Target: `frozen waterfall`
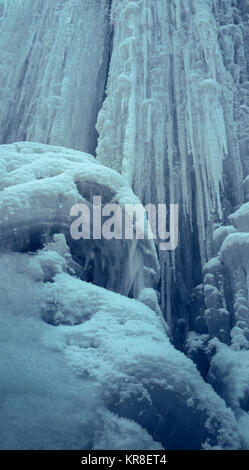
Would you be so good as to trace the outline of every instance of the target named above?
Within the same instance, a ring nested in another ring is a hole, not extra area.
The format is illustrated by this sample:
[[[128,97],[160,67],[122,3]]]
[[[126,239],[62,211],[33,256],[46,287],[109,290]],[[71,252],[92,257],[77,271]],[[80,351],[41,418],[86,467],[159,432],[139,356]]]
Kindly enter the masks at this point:
[[[95,128],[96,119],[103,100],[109,57],[109,47],[110,29],[108,21],[109,0],[86,0],[82,1],[54,0],[41,0],[7,1],[0,1],[0,34],[1,38],[0,49],[1,58],[0,73],[0,82],[1,104],[0,113],[1,143],[9,143],[26,140],[68,147],[94,153],[97,139]]]
[[[4,410],[0,425],[0,448],[41,448],[132,449],[230,449],[249,449],[249,89],[249,0],[0,0],[0,294],[1,347]],[[70,230],[72,206],[83,203],[92,208],[92,196],[102,196],[103,203],[116,204],[179,204],[179,245],[173,252],[162,252],[155,240],[72,240]]]

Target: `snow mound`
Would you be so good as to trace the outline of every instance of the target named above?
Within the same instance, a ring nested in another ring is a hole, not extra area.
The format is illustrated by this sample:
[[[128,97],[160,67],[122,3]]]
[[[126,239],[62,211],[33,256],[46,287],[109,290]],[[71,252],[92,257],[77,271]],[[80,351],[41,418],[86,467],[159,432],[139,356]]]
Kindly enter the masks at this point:
[[[56,236],[54,240],[35,255],[26,253],[10,253],[1,256],[0,294],[5,299],[1,306],[1,375],[5,392],[2,397],[2,410],[0,430],[2,448],[25,449],[81,449],[147,449],[238,448],[243,444],[239,435],[234,415],[208,383],[203,381],[192,361],[174,348],[167,336],[162,318],[143,303],[80,280],[70,273],[71,259],[62,236]],[[13,291],[6,294],[5,285],[13,285]],[[42,278],[34,273],[47,274]]]

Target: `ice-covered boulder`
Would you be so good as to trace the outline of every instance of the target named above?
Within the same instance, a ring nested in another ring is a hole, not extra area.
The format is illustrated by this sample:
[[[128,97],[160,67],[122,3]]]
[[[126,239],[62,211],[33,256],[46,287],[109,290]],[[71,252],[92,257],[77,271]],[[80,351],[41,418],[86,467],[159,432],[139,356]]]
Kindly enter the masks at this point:
[[[135,234],[133,240],[117,239],[107,240],[103,237],[95,240],[91,233],[91,238],[76,240],[72,238],[70,231],[71,224],[75,219],[70,216],[72,206],[83,203],[92,209],[93,205],[93,197],[101,197],[101,204],[116,203],[123,209],[126,204],[140,204],[138,200],[123,177],[111,169],[103,166],[90,155],[60,147],[55,147],[32,143],[18,143],[0,146],[0,249],[21,252],[35,251],[49,241],[54,233],[63,233],[66,237],[73,259],[79,265],[80,275],[83,279],[125,295],[137,296],[143,287],[151,287],[153,283],[157,279],[159,268],[156,251],[152,240],[137,240]]]
[[[213,244],[212,242],[214,253],[216,254],[218,253],[220,249],[223,242],[228,235],[237,231],[235,227],[233,225],[227,226],[222,226],[223,225],[220,226],[214,230],[213,235]],[[204,270],[209,270],[210,266],[210,262],[206,264],[208,265],[204,266]],[[212,261],[213,265],[214,261]]]
[[[241,434],[248,443],[249,441],[249,385],[249,351],[244,349],[236,350],[222,343],[215,337],[210,343],[209,348],[216,351],[212,358],[209,373],[209,380],[219,395],[223,397],[229,407],[234,411]],[[233,328],[232,335],[236,333]]]
[[[234,327],[231,332],[231,336],[234,349],[249,349],[249,299],[248,295],[249,281],[249,233],[243,232],[238,232],[229,235],[224,241],[221,248],[221,256],[229,272],[233,294],[234,302],[234,317],[235,315]]]
[[[248,202],[242,205],[241,205],[239,209],[230,216],[230,219],[236,228],[241,232],[249,232],[249,204]]]

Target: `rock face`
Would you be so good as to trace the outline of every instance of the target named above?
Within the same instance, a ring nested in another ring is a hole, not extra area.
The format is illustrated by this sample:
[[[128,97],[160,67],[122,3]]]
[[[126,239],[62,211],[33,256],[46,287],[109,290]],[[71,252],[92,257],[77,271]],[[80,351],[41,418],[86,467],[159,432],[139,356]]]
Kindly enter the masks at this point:
[[[128,434],[139,436],[136,444],[142,448],[161,445],[168,448],[191,447],[189,423],[194,421],[199,437],[193,437],[193,446],[248,447],[249,375],[249,159],[249,0],[60,0],[0,0],[0,125],[1,253],[5,252],[13,272],[28,259],[31,267],[23,267],[28,284],[35,283],[38,299],[43,289],[52,301],[38,307],[39,324],[65,333],[63,329],[85,328],[97,311],[94,302],[78,308],[78,296],[72,301],[67,289],[87,291],[90,297],[103,287],[114,292],[101,291],[116,303],[115,293],[138,298],[145,306],[122,297],[127,313],[135,304],[144,307],[144,323],[132,326],[137,331],[160,316],[160,307],[168,326],[163,322],[156,335],[164,335],[163,346],[156,354],[161,379],[148,370],[148,384],[161,383],[153,389],[139,382],[143,395],[141,408],[130,392],[108,394],[104,425],[107,440],[94,428],[91,439],[85,443],[86,447],[133,445],[121,437]],[[180,208],[179,245],[172,253],[158,253],[160,268],[153,243],[138,241],[119,243],[98,241],[75,245],[69,234],[69,215],[71,204],[89,201],[96,192],[107,202],[137,202],[139,198],[142,203],[178,203]],[[188,370],[177,386],[167,367],[171,352],[176,368],[183,361]],[[205,407],[197,396],[195,387],[186,396],[184,387],[197,375],[209,404]],[[219,408],[217,429],[222,429],[220,436],[208,434],[213,422],[210,408]],[[187,428],[186,436],[173,429],[168,413],[172,403],[172,410],[183,410],[173,417],[180,429]],[[19,303],[6,296],[4,312],[17,312]],[[199,372],[194,372],[193,363],[168,344],[167,331],[176,347],[195,362]],[[96,363],[90,361],[86,377],[100,360],[96,352]],[[86,351],[78,338],[74,350]],[[69,358],[81,368],[81,355],[73,359]],[[115,425],[120,429],[120,439],[115,440]],[[166,382],[174,385],[172,393],[164,386]],[[146,341],[154,352],[153,337],[149,343],[147,332]],[[1,285],[11,284],[11,274]],[[126,374],[119,363],[117,374]],[[192,415],[185,404],[192,406],[196,409]],[[105,364],[101,363],[100,369],[104,375]],[[158,401],[166,403],[157,410]],[[162,429],[171,428],[167,436]],[[128,419],[133,419],[137,424],[133,426]],[[77,439],[69,445],[78,446]],[[94,154],[96,159],[81,152]],[[14,446],[20,446],[17,436]]]

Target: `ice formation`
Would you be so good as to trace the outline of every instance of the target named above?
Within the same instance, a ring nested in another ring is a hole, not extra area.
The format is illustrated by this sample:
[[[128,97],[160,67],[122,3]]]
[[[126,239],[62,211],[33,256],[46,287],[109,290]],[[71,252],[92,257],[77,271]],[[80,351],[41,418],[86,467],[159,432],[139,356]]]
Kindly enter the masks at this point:
[[[109,39],[110,31],[108,21],[109,0],[87,0],[81,1],[53,0],[0,1],[0,52],[1,56],[0,75],[0,126],[1,130],[0,143],[9,143],[26,140],[68,147],[94,153],[97,136],[95,129],[97,115],[103,100],[109,53]]]
[[[134,2],[127,0],[113,0],[111,19],[114,29],[114,39],[107,88],[107,96],[98,117],[97,128],[100,135],[97,150],[97,158],[103,163],[117,170],[126,177],[143,203],[163,201],[180,204],[181,212],[180,243],[182,250],[175,253],[171,260],[177,271],[176,283],[170,279],[171,275],[165,267],[165,259],[161,259],[162,279],[175,286],[176,298],[183,295],[183,290],[189,293],[193,287],[201,281],[201,268],[212,255],[212,223],[225,220],[231,207],[243,202],[242,172],[248,170],[246,142],[248,108],[247,37],[247,8],[245,4],[239,11],[240,2],[201,0],[188,1],[175,0],[169,1],[153,0]],[[180,306],[175,304],[169,306],[171,294],[167,293],[167,300],[163,299],[163,308],[167,315],[177,317]],[[165,290],[162,284],[162,297]]]
[[[238,448],[249,447],[249,179],[249,0],[36,0],[0,0],[0,200],[1,299],[1,357],[6,357],[4,372],[4,414],[0,430],[2,447],[80,448],[101,448]],[[130,202],[180,204],[179,247],[171,253],[160,253],[151,241],[90,240],[86,243],[73,241],[69,234],[70,206],[83,201],[91,205],[92,195],[102,195],[104,202]],[[20,376],[17,386],[11,376]],[[51,394],[53,376],[57,385]],[[36,418],[32,425],[29,417],[34,413]],[[36,361],[42,365],[37,372]]]
[[[211,8],[210,2],[204,0],[163,2],[156,0],[137,2],[114,0],[112,4],[112,19],[115,31],[107,91],[107,97],[98,118],[97,128],[100,135],[97,151],[98,158],[104,163],[121,172],[133,186],[142,201],[164,200],[168,190],[168,197],[171,202],[181,202],[183,214],[192,216],[193,205],[196,214],[202,258],[206,259],[208,247],[202,246],[205,235],[205,223],[215,212],[221,217],[222,211],[220,192],[223,185],[223,159],[234,157],[228,145],[226,122],[227,115],[230,111],[231,79],[224,65],[222,53],[218,40],[218,30]],[[233,177],[235,185],[238,181],[239,167]],[[117,126],[113,124],[121,114]]]

